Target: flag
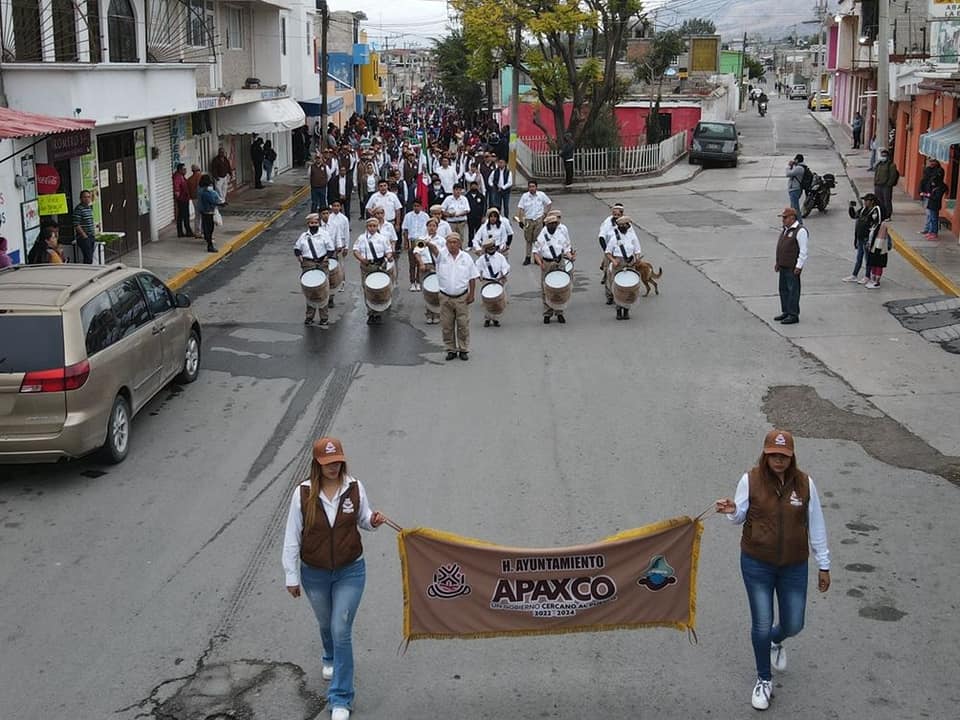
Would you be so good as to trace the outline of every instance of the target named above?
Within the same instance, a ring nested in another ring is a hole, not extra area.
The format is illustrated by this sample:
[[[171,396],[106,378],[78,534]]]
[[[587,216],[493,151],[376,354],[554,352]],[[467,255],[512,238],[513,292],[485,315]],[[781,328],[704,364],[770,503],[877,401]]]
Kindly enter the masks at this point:
[[[429,638],[473,638],[665,627],[693,631],[695,627],[696,578],[702,522],[688,517],[678,517],[624,532],[593,544],[551,549],[529,549],[501,546],[428,528],[403,530],[398,538],[403,580],[404,602],[403,634],[406,640]]]

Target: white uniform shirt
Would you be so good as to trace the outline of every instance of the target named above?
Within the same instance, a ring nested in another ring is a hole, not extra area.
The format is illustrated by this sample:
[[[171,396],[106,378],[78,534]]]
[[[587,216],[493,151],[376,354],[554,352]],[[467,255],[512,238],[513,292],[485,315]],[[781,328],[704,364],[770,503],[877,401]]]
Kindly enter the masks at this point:
[[[285,585],[291,587],[300,585],[300,556],[303,532],[303,516],[300,487],[304,486],[309,487],[309,481],[305,481],[293,491],[286,526],[282,556],[282,563],[285,575]],[[342,495],[349,489],[350,484],[357,483],[359,492],[359,507],[356,518],[358,527],[367,530],[375,530],[371,523],[372,511],[363,485],[353,477],[346,475],[343,483],[333,499],[329,499],[321,491],[318,496],[330,527],[334,524]],[[324,522],[322,518],[316,518],[315,522]]]
[[[435,171],[439,177],[443,188],[446,193],[451,194],[458,178],[458,170],[452,165],[445,167],[438,167]]]
[[[439,251],[436,261],[436,269],[441,293],[450,296],[459,296],[468,290],[470,280],[479,277],[479,273],[474,263],[474,259],[465,251],[461,249],[455,258],[444,246]]]
[[[625,254],[627,259],[635,255],[638,257],[642,255],[640,241],[632,227],[625,232],[618,229],[612,233],[607,245],[606,252],[611,255],[616,259],[623,260]]]
[[[450,224],[444,219],[440,219],[438,222],[437,232],[437,236],[444,240],[452,231]]]
[[[374,209],[379,208],[384,208],[384,217],[386,221],[391,223],[395,220],[397,211],[402,210],[402,206],[396,194],[392,192],[380,193],[379,191],[370,196],[365,207],[368,213]]]
[[[510,267],[508,261],[499,251],[491,255],[483,254],[476,260],[475,265],[482,279],[487,280],[496,280],[503,281],[510,271]]]
[[[601,225],[598,233],[598,237],[603,238],[608,246],[614,237],[615,222],[612,215],[606,218]]]
[[[421,210],[420,212],[411,211],[405,214],[402,224],[401,229],[407,233],[407,237],[412,241],[426,237],[427,233],[426,223],[430,216],[425,212]]]
[[[819,499],[817,490],[812,478],[809,478],[808,533],[810,546],[813,551],[819,570],[830,570],[830,557],[822,509]],[[745,522],[749,506],[749,475],[745,472],[739,482],[736,490],[734,500],[736,507],[735,512],[726,516],[737,525]]]
[[[533,246],[533,253],[539,255],[543,260],[554,261],[554,254],[558,260],[563,254],[571,251],[571,246],[568,236],[558,228],[552,235],[545,226],[541,231]]]
[[[366,261],[379,260],[383,260],[388,254],[392,254],[394,247],[380,232],[376,232],[371,235],[365,232],[356,238],[353,248],[354,251],[358,252]]]
[[[442,203],[443,212],[448,216],[448,221],[452,223],[459,222],[465,222],[470,209],[469,202],[465,195],[461,194],[459,198],[452,195],[447,196]]]
[[[518,205],[518,210],[523,210],[525,219],[537,220],[543,218],[545,211],[547,205],[551,204],[551,199],[545,194],[541,190],[532,195],[529,191],[521,195]]]
[[[337,235],[335,239],[338,249],[348,247],[351,234],[349,218],[343,212],[337,213],[331,212],[329,220],[329,226],[337,228]]]
[[[312,234],[308,231],[303,232],[298,238],[294,247],[295,251],[299,251],[303,258],[317,262],[323,260],[328,254],[336,249],[333,237],[322,225],[318,230],[316,234]],[[311,241],[313,248],[311,250]]]
[[[475,246],[481,247],[484,241],[489,238],[493,238],[499,251],[505,250],[508,246],[507,241],[512,235],[512,228],[508,220],[501,218],[499,226],[486,222],[481,225],[475,234],[473,240]]]

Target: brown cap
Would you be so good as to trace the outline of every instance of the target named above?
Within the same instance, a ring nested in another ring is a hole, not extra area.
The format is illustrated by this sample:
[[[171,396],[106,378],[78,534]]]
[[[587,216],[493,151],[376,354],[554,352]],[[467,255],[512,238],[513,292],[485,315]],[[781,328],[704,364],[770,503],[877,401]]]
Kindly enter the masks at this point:
[[[632,225],[632,219],[628,216],[624,215],[615,219],[616,225]]]
[[[455,232],[450,232],[446,237],[447,240],[454,239],[458,241],[462,241],[462,239],[459,233]]]
[[[436,204],[431,206],[430,205],[429,211],[431,214],[435,212],[442,212],[442,205]]]
[[[765,437],[763,449],[763,454],[780,454],[792,457],[794,453],[794,441],[790,432],[774,429],[767,433]]]
[[[482,242],[481,246],[485,248],[487,247],[496,246],[496,242],[494,238],[488,235]]]
[[[779,216],[781,217],[790,216],[796,217],[797,214],[795,209],[791,207],[785,207]]]
[[[313,443],[313,457],[315,461],[322,465],[338,462],[345,462],[342,446],[340,440],[332,437],[321,437]]]

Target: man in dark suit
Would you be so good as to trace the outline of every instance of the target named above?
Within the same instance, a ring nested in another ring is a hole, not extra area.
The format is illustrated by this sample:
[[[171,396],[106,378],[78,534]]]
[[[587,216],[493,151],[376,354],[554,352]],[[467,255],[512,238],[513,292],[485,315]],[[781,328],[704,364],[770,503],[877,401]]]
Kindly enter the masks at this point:
[[[353,192],[353,177],[348,171],[347,167],[341,165],[337,174],[329,182],[327,191],[328,201],[331,203],[336,200],[342,204],[344,213],[348,218],[350,215],[351,199]]]

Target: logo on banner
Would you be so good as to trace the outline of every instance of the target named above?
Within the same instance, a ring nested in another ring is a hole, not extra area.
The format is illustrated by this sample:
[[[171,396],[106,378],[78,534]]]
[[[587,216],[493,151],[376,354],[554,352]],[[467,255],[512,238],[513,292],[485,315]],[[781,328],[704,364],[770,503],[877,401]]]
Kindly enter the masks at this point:
[[[654,592],[661,590],[668,586],[678,582],[674,570],[669,564],[663,555],[657,555],[652,557],[647,567],[642,573],[637,583]]]
[[[439,567],[434,571],[433,580],[426,592],[430,597],[438,599],[450,599],[471,594],[471,588],[468,584],[459,564],[451,563]]]

